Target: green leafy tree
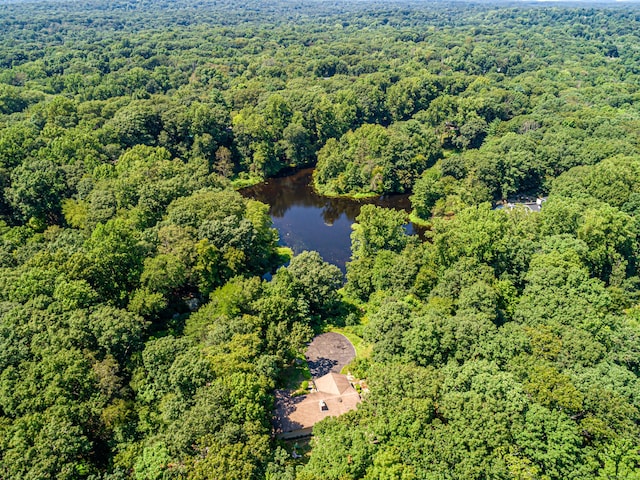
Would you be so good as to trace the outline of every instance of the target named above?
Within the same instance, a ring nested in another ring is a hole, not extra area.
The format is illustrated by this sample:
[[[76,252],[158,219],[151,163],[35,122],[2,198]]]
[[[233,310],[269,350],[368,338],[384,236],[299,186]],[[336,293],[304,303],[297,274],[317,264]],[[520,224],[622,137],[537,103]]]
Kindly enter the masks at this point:
[[[61,200],[68,192],[63,171],[58,165],[46,160],[34,160],[26,160],[12,171],[10,182],[11,186],[7,190],[6,196],[12,206],[24,222],[32,218],[52,223],[58,222],[61,212]]]

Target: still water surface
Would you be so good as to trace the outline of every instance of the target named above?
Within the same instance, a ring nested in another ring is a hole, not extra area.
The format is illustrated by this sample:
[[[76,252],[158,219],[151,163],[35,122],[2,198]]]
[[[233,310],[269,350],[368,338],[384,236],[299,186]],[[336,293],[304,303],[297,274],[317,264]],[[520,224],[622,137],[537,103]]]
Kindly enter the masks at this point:
[[[359,213],[362,205],[371,204],[409,212],[411,208],[408,194],[400,195],[390,195],[360,200],[326,197],[318,194],[311,186],[313,169],[304,169],[285,177],[274,178],[240,191],[243,196],[261,201],[269,205],[274,227],[279,231],[281,245],[288,246],[297,254],[305,250],[317,250],[324,260],[338,266],[345,272],[345,263],[350,260],[350,242],[351,226]],[[407,233],[412,234],[416,231],[410,223],[407,227]]]

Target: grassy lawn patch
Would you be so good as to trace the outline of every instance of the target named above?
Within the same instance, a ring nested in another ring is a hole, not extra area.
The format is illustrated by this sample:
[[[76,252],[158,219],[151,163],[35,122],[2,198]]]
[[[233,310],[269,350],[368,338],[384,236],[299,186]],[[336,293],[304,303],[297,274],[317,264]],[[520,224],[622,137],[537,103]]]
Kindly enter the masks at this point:
[[[237,190],[255,185],[264,181],[264,178],[260,177],[239,177],[231,180],[231,184],[233,188]]]
[[[354,346],[356,353],[356,357],[367,358],[371,356],[373,346],[365,342],[362,338],[362,325],[353,325],[355,326],[335,327],[330,327],[326,330],[344,335]]]
[[[306,393],[308,383],[311,378],[311,376],[307,362],[304,355],[300,355],[295,361],[281,372],[280,377],[280,382],[286,390],[292,390],[299,395]]]

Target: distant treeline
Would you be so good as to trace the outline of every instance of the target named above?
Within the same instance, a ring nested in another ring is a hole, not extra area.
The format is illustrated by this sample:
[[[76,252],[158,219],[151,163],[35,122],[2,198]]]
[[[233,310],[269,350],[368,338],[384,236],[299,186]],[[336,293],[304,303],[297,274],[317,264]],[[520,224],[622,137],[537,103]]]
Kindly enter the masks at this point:
[[[492,5],[488,3],[307,1],[245,2],[224,1],[4,2],[0,7],[0,473],[2,479],[420,479],[529,479],[640,478],[639,300],[640,130],[640,10],[633,6]],[[234,189],[289,169],[314,165],[316,190],[328,195],[358,196],[411,191],[414,219],[427,225],[426,241],[404,235],[405,214],[367,206],[356,221],[346,285],[339,269],[309,251],[291,259],[280,247],[265,204],[242,198]],[[274,388],[284,386],[307,341],[328,326],[340,326],[362,341],[362,353],[350,369],[369,383],[371,392],[356,412],[317,425],[311,454],[297,460],[270,436]],[[522,194],[549,196],[540,213],[492,210],[494,203]]]

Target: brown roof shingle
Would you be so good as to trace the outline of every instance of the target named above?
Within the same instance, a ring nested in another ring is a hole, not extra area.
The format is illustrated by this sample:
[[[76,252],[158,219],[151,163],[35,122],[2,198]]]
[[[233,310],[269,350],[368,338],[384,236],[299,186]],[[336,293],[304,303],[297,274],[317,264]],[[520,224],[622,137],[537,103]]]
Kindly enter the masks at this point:
[[[345,375],[330,373],[315,380],[317,391],[304,396],[292,397],[291,392],[282,390],[276,391],[275,429],[276,435],[280,435],[310,428],[321,420],[329,416],[338,416],[356,408],[361,399],[358,393],[350,384]],[[326,405],[326,410],[319,407],[322,400]]]

